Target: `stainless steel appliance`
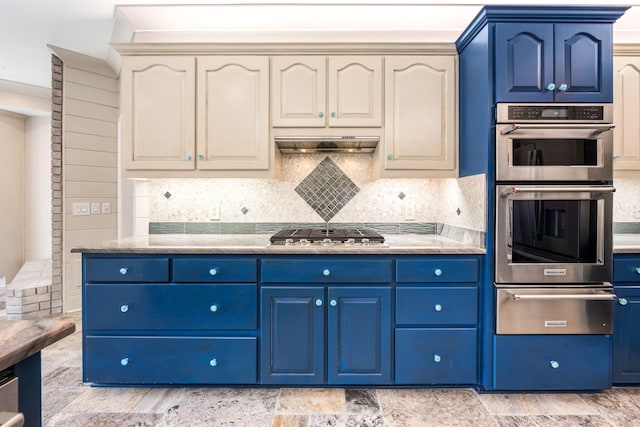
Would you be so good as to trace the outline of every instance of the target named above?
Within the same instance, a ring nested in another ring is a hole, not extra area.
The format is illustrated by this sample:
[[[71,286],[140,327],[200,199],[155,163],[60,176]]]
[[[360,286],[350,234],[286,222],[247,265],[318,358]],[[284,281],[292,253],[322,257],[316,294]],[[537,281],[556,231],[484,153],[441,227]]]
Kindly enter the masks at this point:
[[[607,104],[497,104],[496,145],[496,181],[607,181],[612,179],[613,143],[613,105]]]
[[[546,283],[569,284],[600,283],[610,281],[612,272],[612,233],[611,228],[614,187],[607,185],[528,185],[497,185],[496,190],[496,282],[500,284],[519,283]]]
[[[497,287],[496,322],[496,333],[501,334],[608,334],[612,333],[613,309],[612,301],[616,298],[611,285],[607,283],[600,287],[563,287],[559,286],[533,287]]]
[[[331,228],[299,228],[297,229],[285,229],[278,232],[271,237],[270,241],[272,245],[280,245],[301,247],[312,246],[352,246],[356,247],[371,246],[377,247],[386,246],[384,242],[384,237],[372,229],[360,228],[335,229]]]

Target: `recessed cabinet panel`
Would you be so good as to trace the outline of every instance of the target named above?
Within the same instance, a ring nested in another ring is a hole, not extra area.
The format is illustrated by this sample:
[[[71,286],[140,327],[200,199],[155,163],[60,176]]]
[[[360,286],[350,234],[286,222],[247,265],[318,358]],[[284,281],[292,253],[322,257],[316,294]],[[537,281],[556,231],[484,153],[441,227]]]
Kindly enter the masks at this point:
[[[144,56],[142,57],[127,57],[123,58],[121,103],[122,119],[123,159],[125,168],[145,170],[156,169],[190,170],[195,168],[194,142],[195,138],[195,61],[194,57]]]
[[[202,56],[197,58],[198,86],[198,107],[197,111],[198,135],[197,145],[198,157],[197,164],[199,169],[233,170],[244,169],[269,169],[269,57],[256,57]]]
[[[456,118],[455,57],[389,57],[385,58],[385,142],[384,161],[385,169],[419,170],[436,169],[454,169],[455,165]]]
[[[640,170],[640,51],[638,56],[624,56],[614,57],[614,122],[616,126],[614,134],[614,170]]]
[[[329,89],[328,94],[329,114],[328,121],[330,126],[350,126],[354,127],[361,126],[382,126],[382,57],[376,56],[372,57],[332,56],[329,60]]]
[[[613,363],[613,383],[640,383],[640,377],[640,287],[628,286],[623,287],[615,286],[617,300],[614,304],[614,325],[615,325],[613,338],[614,342]]]
[[[277,56],[272,58],[272,80],[273,84],[272,99],[272,120],[273,126],[285,126],[320,127],[325,126],[326,58],[309,56],[295,57]]]

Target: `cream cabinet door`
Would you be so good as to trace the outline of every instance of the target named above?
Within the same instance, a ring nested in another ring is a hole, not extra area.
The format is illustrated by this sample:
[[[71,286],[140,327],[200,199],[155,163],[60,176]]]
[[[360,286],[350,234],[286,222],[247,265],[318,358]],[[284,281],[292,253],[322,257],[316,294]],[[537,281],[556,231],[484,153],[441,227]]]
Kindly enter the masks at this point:
[[[329,60],[328,70],[329,84],[328,98],[329,126],[344,127],[378,127],[382,125],[382,57],[378,56],[363,57],[337,56],[331,56]]]
[[[455,174],[456,146],[456,72],[455,58],[451,56],[387,56],[385,60],[385,120],[384,169],[395,170],[451,170]]]
[[[124,56],[122,65],[121,80],[122,147],[124,168],[132,170],[194,170],[195,164],[195,58],[180,56],[151,56],[129,57]]]
[[[272,60],[272,124],[276,127],[324,127],[326,123],[325,111],[326,101],[326,56],[274,56]]]
[[[614,170],[640,170],[640,56],[620,56],[614,58],[614,122],[616,126],[614,133]]]
[[[197,60],[197,126],[197,165],[199,170],[246,170],[269,169],[269,58],[261,56],[199,56]]]

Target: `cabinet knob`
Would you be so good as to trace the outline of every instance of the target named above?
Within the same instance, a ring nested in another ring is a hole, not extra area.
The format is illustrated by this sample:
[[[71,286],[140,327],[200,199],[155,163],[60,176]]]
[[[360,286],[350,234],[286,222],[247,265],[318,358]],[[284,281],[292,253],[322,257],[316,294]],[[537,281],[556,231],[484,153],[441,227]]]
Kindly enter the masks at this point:
[[[209,270],[209,274],[212,276],[214,276],[218,274],[218,272],[217,268],[213,268]]]
[[[559,362],[558,362],[554,360],[551,361],[550,362],[550,366],[554,369],[558,369],[560,365]]]
[[[323,303],[322,299],[316,299],[315,301],[315,305],[319,307],[323,305]]]
[[[560,86],[558,88],[559,91],[566,91],[568,89],[568,85],[564,83],[562,84],[560,84]]]
[[[200,154],[198,156],[198,160],[203,161],[205,159],[204,155]]]
[[[213,312],[217,312],[219,308],[217,304],[214,304],[210,306],[210,311]]]
[[[337,306],[337,300],[333,299],[330,301],[330,305],[333,307]]]
[[[556,85],[553,83],[549,83],[546,87],[546,88],[548,91],[552,91],[556,89]]]
[[[436,353],[433,357],[434,362],[438,363],[441,362],[441,356],[437,354]]]
[[[129,363],[129,358],[122,358],[120,362],[121,366],[127,366]]]
[[[121,305],[120,310],[123,314],[124,313],[128,312],[129,308],[129,307],[126,303],[125,305]]]
[[[190,155],[186,155],[185,158],[186,161],[190,161],[192,160],[192,156]]]
[[[387,160],[393,160],[393,156],[392,154],[388,154],[387,156]]]
[[[334,118],[337,116],[336,112],[331,112],[331,117]]]
[[[442,307],[441,304],[435,304],[434,309],[437,313],[438,312],[442,311]]]
[[[318,117],[322,118],[323,116],[324,118],[324,113],[323,112],[319,112],[318,115]]]
[[[329,276],[331,273],[329,269],[324,269],[322,273],[325,276]]]
[[[128,273],[129,269],[130,268],[125,267],[123,267],[119,269],[120,274],[125,275]]]
[[[618,301],[619,304],[623,306],[626,306],[628,304],[628,300],[625,298],[619,298]]]
[[[218,364],[218,362],[216,358],[214,358],[210,360],[210,366],[212,367],[216,367]]]
[[[435,276],[440,277],[442,274],[443,273],[441,269],[440,268],[436,268],[433,272]]]
[[[635,267],[635,271],[637,275],[638,273],[640,276],[640,267]]]

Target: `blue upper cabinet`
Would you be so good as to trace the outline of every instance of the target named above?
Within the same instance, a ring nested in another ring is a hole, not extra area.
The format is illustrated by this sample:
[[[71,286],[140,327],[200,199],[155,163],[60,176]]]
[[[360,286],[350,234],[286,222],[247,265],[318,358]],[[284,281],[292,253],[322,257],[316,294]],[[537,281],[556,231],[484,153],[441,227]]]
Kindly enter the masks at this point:
[[[496,94],[496,102],[612,102],[612,33],[610,24],[600,24],[498,23],[495,28]]]

